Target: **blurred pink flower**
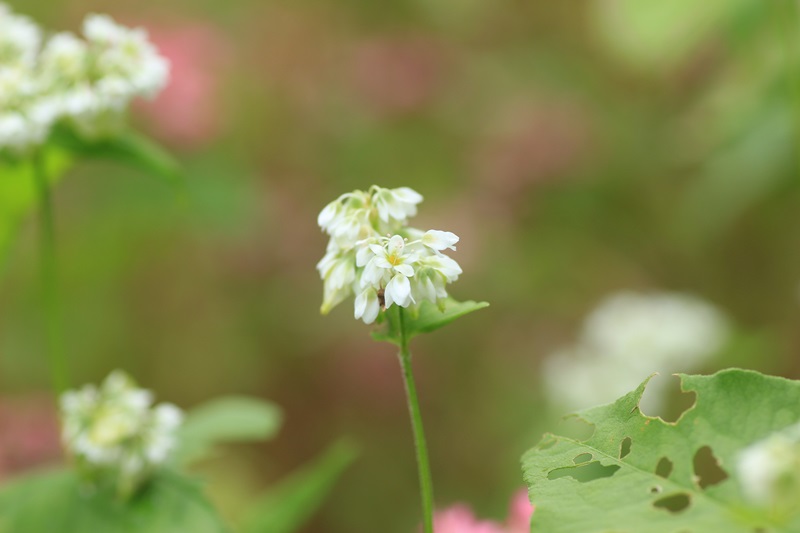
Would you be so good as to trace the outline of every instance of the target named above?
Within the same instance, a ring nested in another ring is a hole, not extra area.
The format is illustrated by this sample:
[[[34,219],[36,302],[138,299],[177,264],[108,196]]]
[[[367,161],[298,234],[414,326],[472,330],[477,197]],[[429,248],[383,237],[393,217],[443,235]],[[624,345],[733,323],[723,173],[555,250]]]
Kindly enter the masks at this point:
[[[526,489],[520,489],[513,497],[510,505],[509,514],[505,525],[490,521],[478,521],[469,507],[463,504],[457,504],[446,509],[437,511],[434,516],[434,533],[528,533],[530,529],[531,518],[535,508],[530,504]]]
[[[488,134],[483,140],[483,146],[477,153],[476,169],[477,177],[500,195],[512,198],[518,196],[532,186],[544,182],[561,178],[570,173],[585,156],[591,140],[589,122],[585,112],[578,103],[563,98],[548,97],[535,100],[509,103],[487,126]]]
[[[0,478],[41,464],[54,462],[62,456],[56,410],[52,399],[42,396],[14,398],[0,398]]]
[[[478,521],[469,507],[462,504],[457,504],[447,509],[437,512],[434,517],[434,531],[437,533],[505,533],[504,528],[499,524],[488,521]]]
[[[220,30],[208,23],[185,23],[180,26],[166,26],[148,27],[151,39],[157,46],[161,54],[169,59],[171,66],[169,83],[153,102],[141,102],[139,106],[142,113],[155,128],[155,133],[166,141],[185,148],[193,148],[213,140],[221,132],[223,112],[220,108],[220,80],[226,78],[223,70],[227,61],[229,44],[227,39]]]
[[[507,521],[507,533],[530,533],[531,519],[535,509],[530,502],[527,490],[523,488],[516,492],[512,498],[509,510],[509,515]]]
[[[414,111],[430,102],[443,81],[444,59],[441,45],[432,40],[421,37],[385,37],[362,42],[355,51],[352,75],[356,96],[376,113],[382,115],[395,115]]]

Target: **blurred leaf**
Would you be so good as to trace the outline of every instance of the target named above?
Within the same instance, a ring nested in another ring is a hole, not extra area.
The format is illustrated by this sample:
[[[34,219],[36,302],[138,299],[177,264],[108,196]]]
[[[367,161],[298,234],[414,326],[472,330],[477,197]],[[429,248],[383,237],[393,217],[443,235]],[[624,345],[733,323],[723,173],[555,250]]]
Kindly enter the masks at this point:
[[[180,429],[179,440],[180,444],[175,456],[180,463],[185,463],[206,457],[213,452],[214,445],[224,442],[265,440],[275,436],[281,424],[282,416],[281,409],[269,401],[248,397],[226,397],[212,400],[195,408],[190,411]]]
[[[679,220],[684,234],[698,242],[703,242],[723,232],[751,207],[766,198],[792,176],[782,171],[791,160],[795,152],[791,114],[786,108],[779,106],[765,110],[755,121],[748,124],[747,131],[731,145],[710,160],[699,177],[687,191]]]
[[[535,509],[531,530],[553,533],[603,533],[622,530],[667,533],[680,531],[742,533],[757,531],[800,531],[800,515],[796,514],[791,525],[772,523],[767,510],[753,508],[742,501],[739,477],[734,467],[739,450],[800,420],[800,382],[762,375],[754,371],[731,369],[709,376],[680,375],[683,390],[696,393],[696,402],[675,424],[643,415],[638,407],[647,382],[614,403],[579,412],[576,417],[594,426],[594,432],[586,441],[547,433],[523,458],[523,471]],[[697,458],[704,448],[710,448],[709,464],[716,460],[717,465],[700,467]]]
[[[303,525],[313,514],[321,504],[339,477],[357,456],[356,447],[348,440],[341,440],[333,445],[319,458],[309,465],[302,468],[264,496],[255,504],[244,522],[243,533],[291,533]]]
[[[145,136],[131,130],[126,131],[115,137],[92,141],[83,139],[67,128],[60,128],[53,133],[53,142],[62,147],[78,155],[89,158],[108,159],[133,166],[173,184],[181,184],[181,172],[179,163],[163,148]]]
[[[110,492],[93,492],[81,482],[75,472],[69,468],[25,476],[8,484],[0,492],[0,533],[38,533],[56,531],[80,533],[100,532],[105,533],[221,533],[229,531],[195,483],[172,472],[161,472],[138,494],[128,502],[121,502]]]
[[[434,331],[454,321],[458,318],[489,306],[489,303],[471,301],[459,302],[449,297],[440,301],[441,306],[424,300],[420,305],[417,316],[407,311],[404,316],[404,322],[409,340],[420,334]],[[393,306],[385,312],[386,331],[380,332],[373,332],[372,336],[375,340],[388,342],[398,345],[400,344],[399,326],[399,319],[397,313],[397,306]]]
[[[715,32],[729,24],[738,24],[740,12],[752,12],[752,6],[761,0],[707,0],[699,3],[694,0],[671,0],[667,2],[652,2],[637,0],[594,0],[594,20],[601,38],[612,53],[633,66],[644,69],[658,69],[675,67]]]
[[[29,212],[36,204],[38,194],[33,172],[33,163],[27,160],[9,161],[0,159],[0,267],[5,261],[9,247],[20,223]],[[72,162],[70,156],[62,150],[51,148],[47,148],[42,155],[44,168],[51,184],[57,183]]]

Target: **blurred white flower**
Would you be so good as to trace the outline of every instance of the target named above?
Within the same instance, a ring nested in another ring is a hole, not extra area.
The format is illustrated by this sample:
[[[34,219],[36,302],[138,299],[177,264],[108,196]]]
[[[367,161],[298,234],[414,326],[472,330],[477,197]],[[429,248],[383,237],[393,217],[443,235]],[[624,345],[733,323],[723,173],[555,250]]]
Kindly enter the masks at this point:
[[[88,385],[79,390],[65,392],[60,399],[62,422],[62,440],[67,450],[76,460],[79,466],[90,471],[105,471],[111,473],[119,490],[125,494],[131,493],[151,472],[153,468],[165,462],[176,443],[176,432],[182,420],[182,410],[171,404],[165,403],[153,406],[152,392],[138,387],[124,372],[116,371],[107,377],[100,388]]]
[[[9,66],[22,65],[30,67],[35,61],[42,39],[40,28],[30,18],[13,13],[6,4],[0,2],[0,66]]]
[[[720,312],[710,304],[692,296],[672,293],[642,294],[623,292],[607,298],[586,318],[580,337],[574,346],[557,351],[544,362],[544,385],[551,402],[567,409],[579,409],[610,402],[634,389],[649,375],[656,372],[668,375],[677,372],[689,372],[700,367],[721,348],[728,335],[728,324]],[[658,409],[664,393],[656,382],[650,382],[645,400],[646,410]]]
[[[342,195],[323,209],[318,218],[319,226],[331,236],[326,254],[317,266],[324,283],[323,313],[328,313],[335,305],[355,294],[354,317],[368,323],[374,322],[381,310],[396,304],[401,307],[413,307],[425,300],[435,302],[447,296],[445,285],[457,280],[462,271],[457,262],[443,254],[441,250],[454,249],[459,237],[450,232],[435,230],[423,231],[406,226],[409,217],[415,215],[422,196],[409,188],[386,189],[374,186],[367,191],[356,191]]]
[[[81,136],[91,139],[114,135],[123,128],[126,110],[134,97],[152,97],[164,87],[168,80],[169,64],[148,40],[147,33],[141,29],[130,29],[115,23],[110,17],[103,15],[88,15],[84,23],[85,40],[66,32],[54,34],[42,47],[42,33],[29,18],[13,14],[6,5],[0,3],[0,149],[20,153],[45,142],[53,125],[63,119],[69,121]]]
[[[796,424],[774,433],[742,450],[737,457],[737,473],[743,494],[753,503],[763,506],[779,506],[787,504],[795,508],[800,495],[800,424]]]

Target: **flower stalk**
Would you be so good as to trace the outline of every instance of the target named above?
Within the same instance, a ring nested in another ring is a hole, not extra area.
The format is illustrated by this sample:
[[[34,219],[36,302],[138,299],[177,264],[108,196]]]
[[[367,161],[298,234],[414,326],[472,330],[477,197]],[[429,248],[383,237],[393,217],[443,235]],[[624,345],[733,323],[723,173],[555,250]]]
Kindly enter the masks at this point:
[[[423,533],[433,533],[433,487],[426,442],[411,362],[411,354],[408,347],[408,338],[404,322],[404,309],[399,308],[399,329],[401,342],[399,356],[406,392],[415,444],[423,515]]]
[[[38,149],[32,158],[32,171],[37,193],[39,206],[40,260],[41,292],[45,333],[52,385],[58,394],[69,388],[69,373],[63,345],[62,316],[57,271],[54,217],[49,180],[42,151]]]

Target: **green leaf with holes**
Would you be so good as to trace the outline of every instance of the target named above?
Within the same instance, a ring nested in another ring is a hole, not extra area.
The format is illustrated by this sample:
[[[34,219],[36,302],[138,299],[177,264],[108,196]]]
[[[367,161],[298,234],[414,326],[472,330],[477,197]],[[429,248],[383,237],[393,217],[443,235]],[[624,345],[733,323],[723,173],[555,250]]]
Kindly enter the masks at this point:
[[[592,437],[582,441],[549,433],[522,457],[523,469],[531,499],[536,506],[531,530],[552,533],[635,533],[645,531],[649,533],[709,533],[800,532],[800,512],[779,515],[745,502],[735,468],[737,454],[745,447],[800,420],[800,382],[762,375],[752,371],[729,369],[710,376],[680,375],[683,391],[695,392],[695,403],[675,424],[643,415],[638,407],[647,380],[637,389],[613,403],[583,411],[574,416],[594,426]]]

